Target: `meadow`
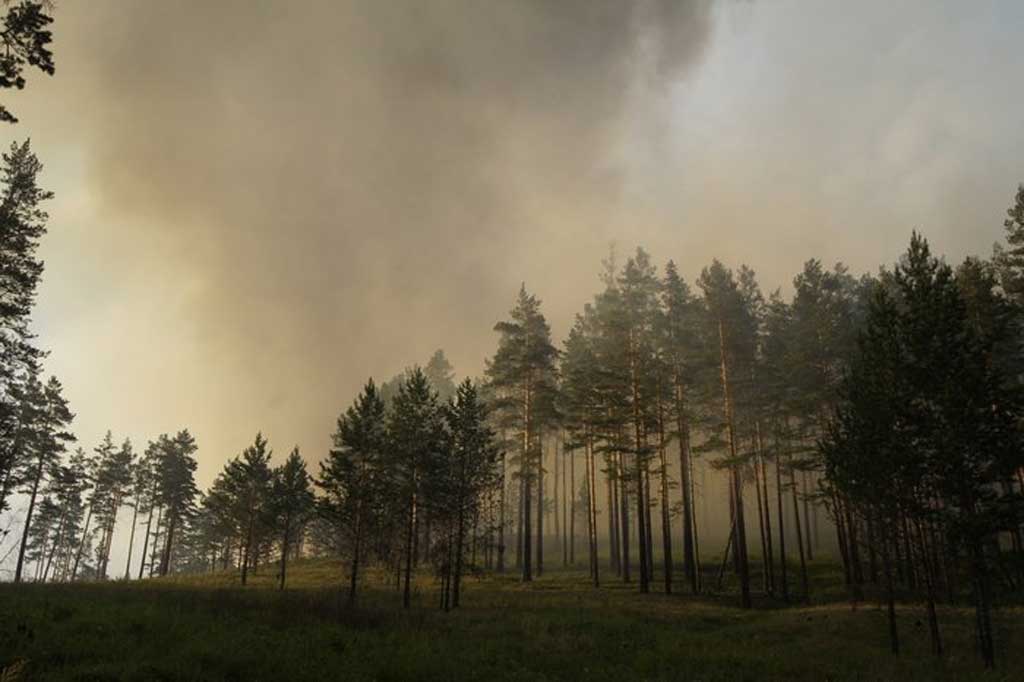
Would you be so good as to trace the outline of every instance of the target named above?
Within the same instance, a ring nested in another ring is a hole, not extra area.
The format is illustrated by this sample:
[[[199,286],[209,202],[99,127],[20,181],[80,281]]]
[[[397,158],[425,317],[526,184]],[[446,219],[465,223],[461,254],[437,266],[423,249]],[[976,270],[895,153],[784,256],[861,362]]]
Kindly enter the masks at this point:
[[[1023,646],[1024,609],[1006,606],[997,613],[997,670],[985,673],[974,651],[972,611],[967,606],[941,609],[947,653],[941,660],[930,655],[923,609],[906,603],[898,608],[902,655],[889,654],[885,616],[875,601],[850,604],[832,563],[813,564],[813,604],[789,605],[762,596],[751,611],[739,609],[727,583],[720,593],[700,596],[654,593],[642,595],[612,577],[599,589],[593,588],[584,572],[552,569],[528,585],[510,576],[469,579],[461,608],[445,613],[438,608],[436,584],[424,576],[417,582],[412,609],[400,609],[401,597],[382,575],[371,575],[363,586],[356,609],[346,607],[341,597],[343,569],[336,560],[308,559],[295,563],[285,592],[274,588],[274,568],[264,566],[243,589],[235,573],[174,577],[137,582],[0,585],[0,680],[17,680],[595,680],[1024,680],[1024,665],[1016,654]]]

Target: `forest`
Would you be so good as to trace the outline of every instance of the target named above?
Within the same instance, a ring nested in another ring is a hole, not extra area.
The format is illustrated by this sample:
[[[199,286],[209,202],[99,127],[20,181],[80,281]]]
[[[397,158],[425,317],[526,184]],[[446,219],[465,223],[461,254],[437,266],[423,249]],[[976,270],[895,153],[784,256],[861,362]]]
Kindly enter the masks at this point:
[[[564,338],[553,337],[541,295],[525,282],[494,315],[492,348],[480,373],[460,377],[443,350],[393,376],[371,376],[338,412],[327,453],[274,448],[259,424],[204,490],[196,479],[202,445],[186,425],[140,444],[109,431],[99,443],[78,442],[74,411],[59,377],[49,375],[32,316],[45,267],[38,251],[49,226],[42,163],[27,139],[3,153],[0,184],[0,565],[13,567],[0,589],[0,679],[317,679],[342,669],[357,679],[894,679],[1013,679],[1023,672],[1019,658],[1024,549],[1024,184],[1009,198],[1002,241],[987,255],[950,263],[916,230],[891,261],[866,274],[811,258],[783,290],[763,291],[753,267],[712,260],[697,272],[682,273],[670,254],[611,248]],[[9,3],[0,86],[22,89],[25,67],[54,73],[46,4]],[[15,124],[15,114],[0,107],[0,120]]]

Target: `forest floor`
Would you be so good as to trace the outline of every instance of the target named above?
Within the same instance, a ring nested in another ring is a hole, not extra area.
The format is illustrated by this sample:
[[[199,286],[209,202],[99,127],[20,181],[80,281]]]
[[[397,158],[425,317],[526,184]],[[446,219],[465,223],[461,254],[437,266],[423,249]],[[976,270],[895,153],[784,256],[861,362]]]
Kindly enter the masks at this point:
[[[234,573],[143,581],[61,585],[0,585],[0,672],[0,680],[489,680],[852,680],[1024,680],[1024,608],[1006,607],[997,612],[998,668],[984,673],[975,652],[971,609],[942,608],[940,615],[947,652],[942,660],[930,655],[924,609],[909,604],[898,607],[902,655],[889,654],[886,619],[877,602],[867,601],[854,608],[847,599],[835,566],[823,563],[813,565],[813,605],[788,606],[767,597],[756,598],[754,610],[738,609],[736,595],[726,589],[716,596],[664,595],[658,582],[648,596],[610,576],[600,589],[592,588],[585,573],[553,568],[529,585],[510,576],[468,580],[460,610],[444,613],[437,608],[437,584],[423,577],[417,586],[412,609],[403,612],[400,595],[378,575],[365,580],[358,609],[339,608],[339,590],[344,571],[338,561],[304,560],[289,568],[289,588],[282,593],[273,588],[275,568],[263,567],[244,589]]]

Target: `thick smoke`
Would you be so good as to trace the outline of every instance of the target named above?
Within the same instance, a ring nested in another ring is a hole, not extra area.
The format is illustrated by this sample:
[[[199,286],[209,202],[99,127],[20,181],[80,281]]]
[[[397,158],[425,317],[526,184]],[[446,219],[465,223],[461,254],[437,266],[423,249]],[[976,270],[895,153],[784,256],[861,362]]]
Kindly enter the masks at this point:
[[[83,182],[101,217],[93,238],[103,245],[104,275],[132,289],[116,330],[91,328],[90,344],[128,344],[138,356],[121,359],[135,369],[120,381],[98,376],[87,392],[126,391],[111,428],[138,430],[143,411],[159,411],[198,430],[206,477],[261,427],[282,450],[296,439],[317,459],[336,415],[368,374],[384,377],[444,346],[461,372],[479,372],[493,342],[490,327],[509,307],[519,281],[555,283],[579,239],[598,252],[607,248],[606,225],[623,193],[623,170],[616,161],[626,118],[664,106],[659,85],[685,77],[707,48],[712,20],[710,2],[670,0],[629,3],[618,0],[259,3],[104,2],[61,6],[64,88],[72,78],[89,109],[66,113],[88,119]],[[596,280],[587,276],[567,290],[538,292],[571,310],[586,297]],[[138,336],[151,337],[151,357],[139,350]],[[596,256],[571,267],[597,270]]]

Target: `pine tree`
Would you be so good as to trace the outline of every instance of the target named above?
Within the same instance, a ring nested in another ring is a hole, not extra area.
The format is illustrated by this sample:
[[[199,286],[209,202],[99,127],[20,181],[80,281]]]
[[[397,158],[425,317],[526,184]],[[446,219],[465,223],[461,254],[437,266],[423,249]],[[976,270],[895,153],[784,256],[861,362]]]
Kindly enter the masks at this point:
[[[13,144],[9,152],[2,155],[0,174],[3,189],[0,193],[0,312],[0,512],[6,509],[7,497],[16,485],[16,470],[25,466],[25,458],[30,456],[25,450],[22,437],[27,426],[20,411],[24,396],[31,388],[27,385],[38,373],[41,354],[32,344],[33,336],[29,329],[29,320],[44,264],[37,256],[39,241],[45,234],[48,217],[41,205],[54,196],[51,192],[41,189],[36,182],[42,167],[27,141],[22,144]],[[4,110],[0,106],[0,120]]]
[[[719,381],[722,406],[718,426],[725,433],[727,451],[723,463],[729,469],[732,525],[731,536],[736,566],[740,581],[742,607],[749,608],[751,604],[742,475],[745,459],[739,447],[739,433],[736,412],[736,378],[745,376],[745,369],[752,360],[750,353],[751,316],[732,273],[716,260],[702,271],[699,284],[704,295],[709,337],[717,336]]]
[[[262,533],[272,477],[270,462],[272,452],[265,437],[261,433],[257,433],[254,442],[225,466],[225,474],[233,500],[234,510],[241,533],[242,558],[241,571],[241,585],[246,585],[249,571],[258,564],[258,549],[259,534]]]
[[[687,285],[679,275],[674,263],[670,261],[666,267],[662,292],[663,318],[663,354],[667,363],[672,387],[671,413],[676,423],[672,435],[678,444],[683,523],[683,553],[684,571],[693,594],[699,591],[699,568],[695,548],[695,532],[696,526],[692,474],[692,443],[691,426],[693,419],[694,384],[696,380],[696,366],[699,362],[698,327],[701,312]]]
[[[404,562],[403,584],[403,607],[409,608],[411,601],[411,583],[417,549],[416,542],[420,528],[419,524],[425,501],[423,494],[423,480],[427,472],[436,466],[442,450],[444,434],[440,410],[435,393],[421,370],[415,367],[408,379],[401,387],[393,402],[388,424],[388,436],[390,443],[387,466],[394,486],[394,497],[403,503],[404,547],[401,558]]]
[[[0,88],[10,88],[23,89],[26,84],[24,73],[26,66],[32,66],[51,76],[55,73],[53,55],[49,48],[53,36],[47,27],[54,21],[46,12],[47,5],[43,2],[28,0],[22,0],[10,4],[3,23],[4,31],[0,33],[0,44],[3,48],[5,57],[0,63]],[[18,119],[5,107],[0,104],[0,122],[17,123]]]
[[[501,334],[498,350],[487,368],[491,386],[498,396],[493,408],[499,411],[518,442],[518,453],[522,539],[520,546],[522,553],[522,580],[532,581],[534,565],[531,535],[531,508],[533,487],[540,479],[542,445],[541,436],[549,426],[555,422],[557,391],[555,372],[557,352],[550,339],[550,329],[540,309],[540,301],[522,286],[508,321],[498,323],[494,329]]]
[[[320,499],[321,512],[340,532],[350,553],[349,584],[348,600],[350,605],[355,603],[359,571],[368,541],[368,536],[378,524],[385,496],[389,490],[389,478],[384,459],[388,443],[387,423],[385,405],[371,378],[353,404],[337,419],[337,428],[332,437],[333,446],[326,460],[320,463],[320,472],[316,484],[325,494]]]
[[[480,399],[477,389],[471,380],[466,379],[457,388],[455,397],[445,406],[444,415],[447,431],[447,454],[441,487],[444,492],[439,503],[450,528],[450,552],[453,559],[448,563],[452,574],[448,582],[451,586],[451,607],[459,607],[470,520],[478,514],[486,492],[492,488],[498,479],[498,450],[493,432],[487,423],[487,408]]]
[[[25,482],[29,501],[15,573],[14,582],[21,581],[36,499],[45,475],[58,463],[67,443],[74,440],[74,436],[66,430],[74,418],[63,395],[63,387],[55,377],[51,377],[45,386],[30,378],[23,395],[20,421],[22,428],[17,440],[29,455],[24,459],[19,478]]]
[[[311,488],[312,482],[298,448],[296,446],[283,464],[274,469],[271,497],[271,507],[276,529],[280,535],[280,546],[281,552],[279,582],[279,589],[284,590],[286,579],[287,558],[296,538],[298,529],[313,510],[314,498]]]
[[[195,502],[198,492],[194,480],[194,475],[197,465],[195,454],[198,448],[192,435],[186,430],[181,430],[172,438],[166,438],[167,446],[157,464],[158,493],[157,500],[162,512],[163,522],[165,526],[164,545],[160,562],[160,575],[167,575],[170,571],[176,531],[184,521],[194,513]]]

